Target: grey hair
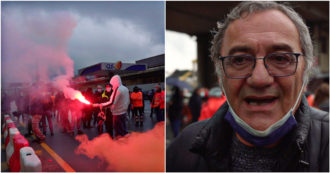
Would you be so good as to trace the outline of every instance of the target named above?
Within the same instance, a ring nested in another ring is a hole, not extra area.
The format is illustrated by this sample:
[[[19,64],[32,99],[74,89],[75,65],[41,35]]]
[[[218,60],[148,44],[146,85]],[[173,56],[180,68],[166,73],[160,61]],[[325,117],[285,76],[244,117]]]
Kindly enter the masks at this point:
[[[304,71],[303,80],[307,83],[312,73],[312,67],[314,59],[313,56],[313,46],[310,34],[308,28],[304,22],[301,16],[290,7],[286,5],[274,2],[268,2],[255,1],[251,2],[243,2],[237,5],[227,16],[227,17],[223,23],[219,22],[217,24],[217,30],[211,32],[215,35],[214,36],[212,41],[212,45],[210,49],[211,55],[211,59],[213,60],[218,77],[220,77],[219,83],[222,87],[222,71],[221,64],[219,59],[221,47],[225,32],[228,27],[233,21],[241,18],[243,14],[246,16],[252,13],[264,11],[273,9],[278,10],[285,14],[294,24],[299,32],[300,42],[301,47],[305,58],[304,59],[306,65]]]

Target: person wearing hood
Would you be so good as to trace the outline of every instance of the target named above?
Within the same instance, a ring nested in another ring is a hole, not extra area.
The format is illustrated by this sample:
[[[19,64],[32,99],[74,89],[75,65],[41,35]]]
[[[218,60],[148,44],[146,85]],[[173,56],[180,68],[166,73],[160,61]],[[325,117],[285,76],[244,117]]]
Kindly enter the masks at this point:
[[[125,136],[128,132],[127,133],[126,122],[126,117],[127,111],[130,101],[129,91],[122,83],[121,79],[119,75],[114,75],[111,79],[109,84],[113,87],[113,91],[110,97],[110,100],[106,102],[97,104],[93,104],[93,107],[105,107],[110,106],[111,111],[113,116],[113,125],[116,138],[117,137],[121,136]]]
[[[306,99],[302,94],[313,67],[313,46],[308,28],[301,17],[290,7],[284,4],[270,1],[246,1],[238,4],[227,16],[223,23],[218,23],[218,28],[213,38],[211,50],[211,57],[214,63],[220,86],[227,100],[210,119],[191,124],[183,130],[167,149],[166,160],[166,170],[178,172],[190,171],[207,172],[205,171],[224,172],[232,171],[237,172],[251,172],[329,172],[329,113],[310,107]]]

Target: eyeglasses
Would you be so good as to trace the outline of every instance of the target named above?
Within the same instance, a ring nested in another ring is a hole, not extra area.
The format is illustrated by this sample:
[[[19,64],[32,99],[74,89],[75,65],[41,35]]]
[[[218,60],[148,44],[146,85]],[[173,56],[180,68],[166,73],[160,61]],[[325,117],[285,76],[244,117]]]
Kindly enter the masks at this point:
[[[249,55],[244,55],[222,56],[218,57],[222,62],[222,64],[226,77],[236,79],[242,79],[250,77],[256,65],[256,59],[263,59],[265,67],[270,75],[276,77],[284,77],[293,75],[296,71],[298,62],[298,57],[304,54],[299,53],[272,53],[267,55],[263,58],[257,58],[253,56]]]

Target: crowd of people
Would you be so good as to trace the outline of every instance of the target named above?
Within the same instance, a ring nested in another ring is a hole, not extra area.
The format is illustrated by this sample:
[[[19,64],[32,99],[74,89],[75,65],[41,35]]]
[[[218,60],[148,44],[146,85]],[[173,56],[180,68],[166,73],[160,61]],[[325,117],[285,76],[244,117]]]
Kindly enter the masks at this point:
[[[143,126],[144,119],[144,100],[142,90],[135,86],[132,93],[121,82],[120,76],[116,75],[111,78],[109,83],[105,85],[105,89],[99,84],[93,94],[93,88],[89,88],[85,91],[81,91],[83,96],[91,103],[90,105],[82,103],[78,99],[73,100],[65,96],[64,92],[53,89],[35,87],[34,90],[28,90],[28,92],[22,92],[18,95],[7,95],[4,91],[2,94],[2,115],[7,114],[13,115],[19,123],[27,123],[27,135],[35,134],[39,143],[46,139],[48,128],[51,136],[54,136],[54,124],[60,128],[62,133],[67,133],[72,136],[76,134],[83,134],[82,128],[86,129],[97,128],[98,135],[106,132],[113,138],[117,138],[121,136],[125,136],[128,132],[126,125],[127,119],[134,119],[137,126]],[[154,109],[149,116],[151,117],[154,111],[157,115],[157,121],[164,121],[164,97],[160,93],[165,94],[158,85],[155,88],[156,92],[151,97],[150,107]]]

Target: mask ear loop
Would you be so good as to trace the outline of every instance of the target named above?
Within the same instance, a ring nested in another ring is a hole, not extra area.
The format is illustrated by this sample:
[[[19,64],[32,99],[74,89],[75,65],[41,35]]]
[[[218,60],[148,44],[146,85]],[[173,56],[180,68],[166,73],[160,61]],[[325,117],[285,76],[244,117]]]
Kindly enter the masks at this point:
[[[307,82],[304,78],[303,84],[301,88],[295,103],[291,110],[292,116],[295,118],[293,115],[293,112],[296,108],[297,107],[301,97],[304,89],[307,83]]]

